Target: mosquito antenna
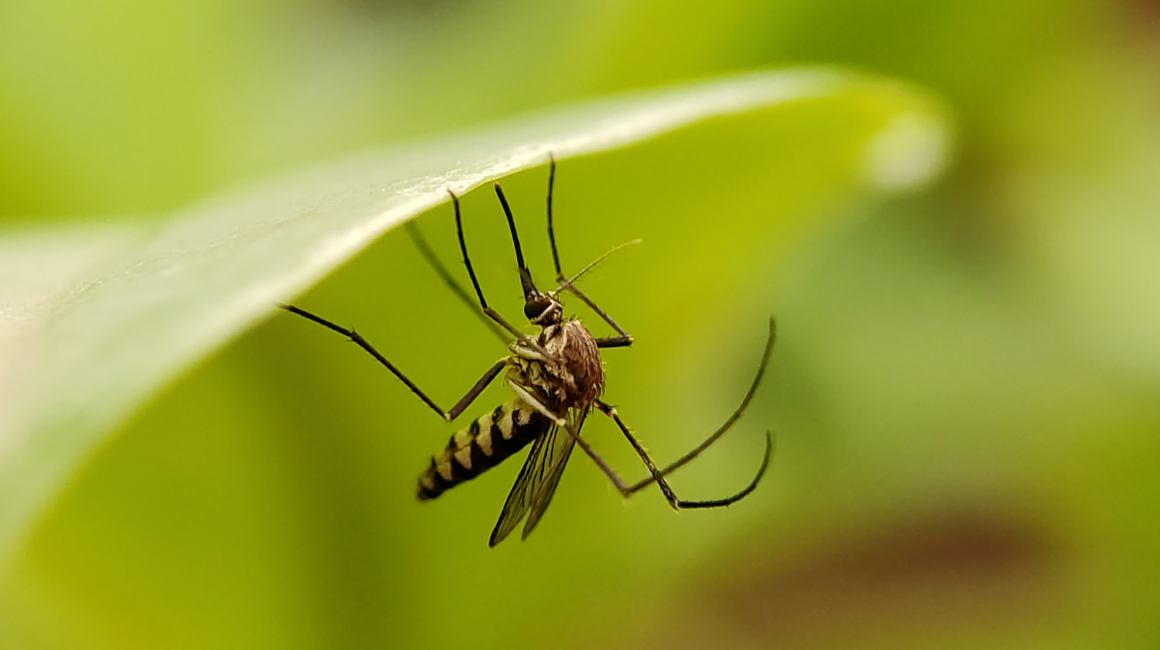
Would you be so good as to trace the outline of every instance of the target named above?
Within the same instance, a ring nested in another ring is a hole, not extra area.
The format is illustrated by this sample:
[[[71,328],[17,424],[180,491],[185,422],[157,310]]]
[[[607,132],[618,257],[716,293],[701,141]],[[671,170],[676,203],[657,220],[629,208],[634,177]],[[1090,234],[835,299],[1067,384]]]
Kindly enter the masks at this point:
[[[547,215],[548,231],[552,255],[556,273],[557,279],[563,279],[563,274],[559,258],[556,241],[554,234],[553,215],[553,200],[554,180],[556,168],[556,163],[553,156],[549,154],[550,163],[548,184],[547,201]]]
[[[630,246],[639,244],[643,241],[640,239],[636,239],[620,244],[602,255],[570,279],[561,279],[562,286],[561,289],[572,286],[578,279],[601,262],[615,253]],[[554,294],[559,292],[559,288]]]
[[[525,299],[529,299],[538,293],[524,260],[513,215],[505,196],[499,183],[495,183],[494,187],[499,200],[505,213],[512,237]]]

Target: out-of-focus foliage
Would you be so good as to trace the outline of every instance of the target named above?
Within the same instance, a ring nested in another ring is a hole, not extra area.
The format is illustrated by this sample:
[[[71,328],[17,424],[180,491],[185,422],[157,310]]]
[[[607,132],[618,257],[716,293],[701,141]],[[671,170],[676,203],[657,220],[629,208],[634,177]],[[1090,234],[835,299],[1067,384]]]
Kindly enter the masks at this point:
[[[608,358],[611,397],[660,458],[675,457],[730,409],[752,368],[767,310],[783,324],[774,374],[741,429],[676,483],[696,496],[728,490],[751,468],[758,426],[774,422],[781,442],[769,479],[750,500],[725,512],[671,514],[654,494],[622,508],[591,466],[576,459],[542,528],[529,541],[488,552],[482,544],[516,468],[506,467],[423,508],[411,502],[412,476],[448,433],[388,376],[324,332],[281,318],[252,332],[167,392],[96,457],[41,526],[7,583],[4,606],[14,647],[406,647],[459,644],[498,647],[1154,647],[1160,590],[1157,457],[1160,425],[1160,214],[1160,120],[1154,2],[1062,1],[775,0],[682,6],[655,1],[541,2],[70,2],[0,3],[0,213],[12,221],[59,220],[81,214],[157,214],[232,183],[373,144],[410,140],[596,94],[770,64],[840,63],[911,80],[941,93],[958,118],[956,163],[940,185],[914,198],[783,206],[781,196],[809,165],[815,129],[729,138],[723,130],[695,132],[638,152],[578,161],[560,174],[561,241],[570,266],[638,235],[647,243],[608,261],[589,283],[639,338],[639,349]],[[389,236],[303,300],[402,349],[396,354],[432,390],[450,400],[500,353],[427,273],[405,239]],[[830,233],[758,255],[736,256],[734,224],[758,223],[771,207],[820,211],[835,224]],[[477,234],[488,289],[511,310],[502,225]],[[510,180],[522,216],[540,207],[543,176],[531,171]],[[636,466],[610,428],[594,427],[591,436],[620,468]],[[446,213],[421,220],[448,260],[454,258]],[[770,159],[759,148],[773,135],[795,143],[793,157]],[[471,214],[498,216],[489,198],[478,192],[464,202]],[[666,265],[682,272],[683,282],[665,281]]]

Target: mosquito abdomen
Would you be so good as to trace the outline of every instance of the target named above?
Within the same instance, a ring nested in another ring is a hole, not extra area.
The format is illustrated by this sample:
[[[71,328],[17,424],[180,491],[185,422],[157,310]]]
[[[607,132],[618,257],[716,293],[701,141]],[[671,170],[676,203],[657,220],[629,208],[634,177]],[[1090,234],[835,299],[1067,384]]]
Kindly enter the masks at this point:
[[[434,455],[428,468],[418,479],[418,500],[433,499],[452,487],[475,477],[498,464],[521,449],[545,431],[549,423],[547,418],[518,399],[497,407],[494,411],[475,420],[466,428],[454,434],[445,448]]]

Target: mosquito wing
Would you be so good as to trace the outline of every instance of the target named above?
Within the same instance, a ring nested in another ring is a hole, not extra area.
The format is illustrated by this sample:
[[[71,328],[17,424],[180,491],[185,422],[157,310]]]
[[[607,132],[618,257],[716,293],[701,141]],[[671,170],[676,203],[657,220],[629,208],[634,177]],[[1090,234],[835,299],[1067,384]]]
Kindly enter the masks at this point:
[[[550,502],[575,442],[572,436],[558,427],[553,426],[534,441],[528,456],[506,501],[499,519],[490,537],[489,546],[494,547],[511,533],[530,510],[531,514],[524,529],[523,538],[527,537],[538,522]],[[569,415],[570,424],[575,423],[578,431],[585,415],[576,416],[575,411]]]
[[[529,513],[522,534],[522,539],[526,539],[536,526],[550,503],[576,441],[567,431],[560,431],[554,444],[552,465],[547,475],[538,488],[533,498]],[[569,426],[578,434],[583,426],[588,410],[574,410],[569,416]]]

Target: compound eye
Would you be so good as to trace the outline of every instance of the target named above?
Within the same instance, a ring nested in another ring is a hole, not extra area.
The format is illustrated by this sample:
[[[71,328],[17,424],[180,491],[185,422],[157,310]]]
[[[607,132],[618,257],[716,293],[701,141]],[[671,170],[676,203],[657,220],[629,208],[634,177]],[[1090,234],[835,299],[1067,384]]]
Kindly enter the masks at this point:
[[[542,298],[530,301],[526,303],[524,309],[525,317],[529,320],[533,320],[540,316],[550,305],[550,301]]]

